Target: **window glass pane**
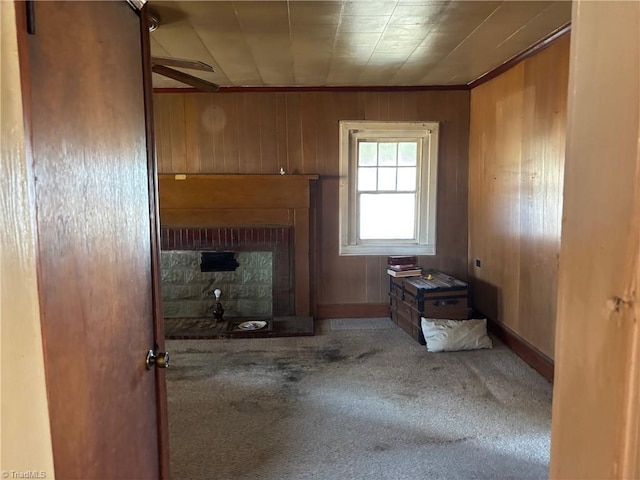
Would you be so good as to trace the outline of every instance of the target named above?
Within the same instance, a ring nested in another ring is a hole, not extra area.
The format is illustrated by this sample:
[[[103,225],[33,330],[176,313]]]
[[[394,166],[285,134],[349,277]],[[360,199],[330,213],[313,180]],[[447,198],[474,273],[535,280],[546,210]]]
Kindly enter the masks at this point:
[[[376,191],[376,176],[377,168],[364,168],[360,167],[362,168],[358,168],[358,191]]]
[[[377,162],[377,142],[360,142],[358,145],[359,150],[358,157],[358,162],[359,166],[376,166]]]
[[[378,168],[378,190],[387,190],[396,191],[396,168]]]
[[[385,142],[387,143],[379,143],[378,161],[380,166],[396,166],[397,148],[397,143]]]
[[[359,214],[359,237],[364,240],[379,239],[415,239],[415,194],[406,193],[401,194],[391,193],[389,194],[359,194]]]
[[[417,169],[414,167],[405,167],[403,168],[398,168],[397,177],[397,191],[416,191],[416,175]]]
[[[401,142],[398,144],[399,158],[399,165],[404,166],[417,166],[417,142]]]

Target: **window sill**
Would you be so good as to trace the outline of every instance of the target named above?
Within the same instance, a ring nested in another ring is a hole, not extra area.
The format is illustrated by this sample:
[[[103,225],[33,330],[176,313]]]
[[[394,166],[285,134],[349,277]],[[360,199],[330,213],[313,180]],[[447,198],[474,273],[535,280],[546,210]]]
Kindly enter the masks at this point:
[[[339,252],[339,256],[372,255],[381,256],[404,255],[435,255],[436,253],[435,245],[340,245]]]

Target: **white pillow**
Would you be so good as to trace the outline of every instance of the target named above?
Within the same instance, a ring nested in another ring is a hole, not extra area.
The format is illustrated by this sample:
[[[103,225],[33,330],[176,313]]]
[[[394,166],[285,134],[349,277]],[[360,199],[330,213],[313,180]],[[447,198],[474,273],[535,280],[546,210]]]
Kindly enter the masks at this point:
[[[432,352],[450,351],[469,350],[487,348],[492,348],[492,340],[487,336],[486,323],[486,319],[464,320],[436,319],[428,319],[423,317],[421,320],[422,329],[426,344],[427,351]]]

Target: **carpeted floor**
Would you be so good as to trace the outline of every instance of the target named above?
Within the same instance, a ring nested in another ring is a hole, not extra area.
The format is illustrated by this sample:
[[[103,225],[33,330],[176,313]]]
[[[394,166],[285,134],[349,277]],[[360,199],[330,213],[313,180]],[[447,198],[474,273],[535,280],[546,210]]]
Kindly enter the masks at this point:
[[[395,479],[547,479],[552,385],[501,344],[495,343],[495,349],[452,353],[429,353],[387,319],[337,319],[319,321],[316,337],[198,340],[170,340],[166,343],[173,357],[168,377],[170,448],[172,478],[178,480],[293,479],[360,480]]]

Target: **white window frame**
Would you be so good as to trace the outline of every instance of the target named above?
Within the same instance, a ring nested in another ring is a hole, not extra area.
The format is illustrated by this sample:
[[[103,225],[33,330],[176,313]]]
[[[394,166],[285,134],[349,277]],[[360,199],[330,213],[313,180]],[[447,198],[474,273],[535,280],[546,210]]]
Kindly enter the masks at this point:
[[[340,164],[339,255],[436,255],[436,213],[439,122],[390,122],[368,121],[340,121]],[[411,240],[385,239],[364,240],[358,238],[357,183],[357,145],[359,140],[368,139],[375,141],[381,141],[385,139],[398,139],[398,141],[414,141],[419,138],[418,157],[416,218],[416,238]]]

